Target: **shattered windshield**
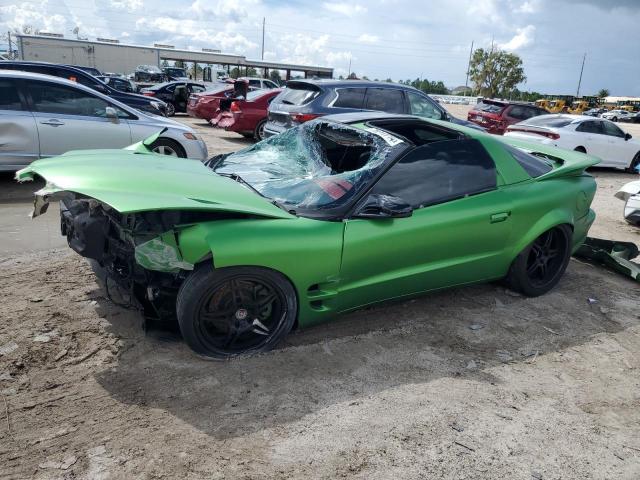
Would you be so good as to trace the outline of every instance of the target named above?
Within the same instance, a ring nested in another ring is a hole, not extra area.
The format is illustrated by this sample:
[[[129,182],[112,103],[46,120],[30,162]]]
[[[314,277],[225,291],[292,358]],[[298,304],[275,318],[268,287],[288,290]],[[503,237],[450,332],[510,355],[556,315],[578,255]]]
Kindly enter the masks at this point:
[[[262,195],[289,209],[300,210],[323,210],[335,208],[345,204],[367,185],[368,181],[376,174],[388,158],[392,149],[405,149],[409,144],[392,134],[373,128],[356,128],[337,123],[315,120],[289,130],[224,158],[215,165],[214,170],[221,175],[235,175]]]

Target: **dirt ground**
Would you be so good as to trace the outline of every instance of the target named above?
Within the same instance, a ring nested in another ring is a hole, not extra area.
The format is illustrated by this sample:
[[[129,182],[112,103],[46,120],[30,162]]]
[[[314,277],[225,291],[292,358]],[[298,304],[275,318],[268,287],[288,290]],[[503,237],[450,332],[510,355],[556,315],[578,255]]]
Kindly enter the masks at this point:
[[[275,352],[226,362],[209,362],[195,357],[174,332],[142,330],[139,314],[113,304],[96,284],[87,263],[67,249],[29,248],[25,237],[23,250],[0,255],[0,478],[69,479],[251,479],[256,478],[465,479],[640,479],[640,307],[638,284],[606,270],[573,259],[558,289],[538,299],[523,298],[494,284],[457,289],[359,311],[328,324],[292,334]],[[599,216],[592,235],[639,242],[639,233],[622,221],[622,203],[611,195],[633,176],[608,170],[594,171],[599,187],[594,207]],[[249,143],[235,136],[195,125],[205,133],[212,153],[234,150]],[[1,179],[13,209],[26,192]],[[0,224],[0,243],[23,228],[21,222]]]

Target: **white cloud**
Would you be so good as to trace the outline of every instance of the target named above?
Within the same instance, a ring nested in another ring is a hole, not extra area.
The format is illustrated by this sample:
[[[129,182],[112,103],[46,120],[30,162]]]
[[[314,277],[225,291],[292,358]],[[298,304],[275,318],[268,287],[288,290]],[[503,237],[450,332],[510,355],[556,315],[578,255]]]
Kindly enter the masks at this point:
[[[498,5],[496,0],[476,0],[471,2],[466,11],[469,16],[477,20],[481,20],[487,22],[498,22],[502,19]]]
[[[371,35],[367,33],[363,34],[358,37],[358,41],[362,43],[367,43],[371,44],[376,43],[379,41],[379,37],[375,35]]]
[[[498,45],[501,49],[509,51],[513,51],[529,45],[534,41],[535,31],[535,26],[531,25],[527,25],[526,27],[517,29],[517,33],[508,42]]]
[[[39,30],[57,33],[65,33],[67,21],[64,15],[47,13],[48,1],[39,4],[29,3],[22,3],[18,5],[10,5],[0,7],[0,18],[3,26],[3,30],[17,31],[22,32],[24,27],[31,27],[33,33]]]
[[[540,10],[541,4],[540,0],[526,0],[515,8],[514,11],[516,13],[530,14],[538,12]]]
[[[111,0],[110,3],[111,6],[116,9],[123,9],[129,11],[137,10],[143,8],[143,0]]]
[[[357,14],[362,14],[367,12],[367,8],[361,5],[357,4],[351,4],[335,2],[326,2],[322,4],[326,10],[346,16],[351,17]]]

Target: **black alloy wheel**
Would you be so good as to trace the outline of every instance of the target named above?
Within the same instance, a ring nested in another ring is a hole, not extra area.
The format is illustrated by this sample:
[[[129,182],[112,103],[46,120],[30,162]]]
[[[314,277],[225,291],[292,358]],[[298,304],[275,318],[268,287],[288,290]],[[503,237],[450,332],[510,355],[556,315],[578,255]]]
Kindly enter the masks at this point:
[[[551,290],[559,281],[567,267],[570,258],[572,231],[568,225],[560,225],[545,232],[538,237],[520,253],[513,262],[506,278],[507,285],[512,289],[533,297],[541,295]]]
[[[553,229],[546,232],[535,240],[531,246],[528,255],[526,267],[527,274],[532,285],[539,287],[543,287],[553,280],[564,261],[563,257],[564,253],[565,243],[559,230]]]
[[[177,310],[180,327],[186,342],[196,352],[209,357],[223,359],[242,354],[262,352],[271,348],[291,330],[297,313],[297,303],[293,287],[279,273],[264,269],[245,267],[238,267],[216,270],[209,266],[198,268],[184,283],[178,295]]]
[[[638,152],[634,157],[629,167],[626,169],[628,173],[636,173],[634,174],[640,173],[637,168],[640,167],[640,152]]]

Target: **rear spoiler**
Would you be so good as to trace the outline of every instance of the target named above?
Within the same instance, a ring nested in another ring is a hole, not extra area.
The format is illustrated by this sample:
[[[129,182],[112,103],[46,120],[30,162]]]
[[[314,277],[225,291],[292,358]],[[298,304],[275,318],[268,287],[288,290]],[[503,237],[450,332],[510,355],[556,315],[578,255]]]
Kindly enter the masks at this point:
[[[601,160],[597,157],[580,152],[567,150],[541,144],[528,142],[509,137],[502,137],[499,140],[510,145],[533,155],[545,158],[554,163],[554,167],[551,171],[536,178],[536,180],[540,181],[552,178],[580,175],[588,168],[600,163]]]

